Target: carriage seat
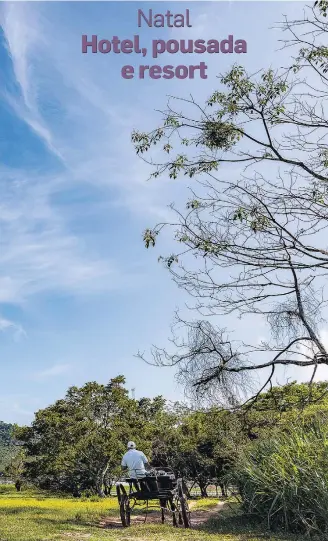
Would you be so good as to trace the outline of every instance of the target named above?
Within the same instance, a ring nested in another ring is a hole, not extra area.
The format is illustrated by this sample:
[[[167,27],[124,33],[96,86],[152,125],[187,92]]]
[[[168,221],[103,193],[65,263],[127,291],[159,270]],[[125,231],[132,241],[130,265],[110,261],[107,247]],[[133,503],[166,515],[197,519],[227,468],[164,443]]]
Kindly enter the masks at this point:
[[[160,491],[165,491],[170,490],[174,487],[175,483],[170,477],[165,475],[161,476],[145,475],[147,476],[137,479],[126,479],[132,489],[133,486],[137,491],[152,493]]]

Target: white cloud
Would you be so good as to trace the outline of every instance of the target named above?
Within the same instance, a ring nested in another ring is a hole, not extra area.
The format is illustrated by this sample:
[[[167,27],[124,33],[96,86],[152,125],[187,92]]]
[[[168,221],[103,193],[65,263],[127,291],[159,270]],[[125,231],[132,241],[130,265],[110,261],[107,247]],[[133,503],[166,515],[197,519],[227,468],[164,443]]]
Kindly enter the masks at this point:
[[[38,88],[33,82],[36,80],[35,75],[35,67],[33,63],[33,55],[36,50],[40,50],[45,44],[45,39],[42,30],[42,25],[39,23],[37,10],[30,10],[27,5],[23,4],[19,6],[13,3],[7,3],[3,8],[0,21],[3,29],[7,44],[8,52],[11,57],[16,80],[19,85],[21,93],[21,100],[14,100],[12,96],[8,94],[5,95],[6,99],[16,112],[31,128],[44,141],[47,146],[57,157],[62,158],[59,150],[55,147],[51,132],[46,125],[39,112],[37,103],[38,101]]]
[[[109,290],[122,281],[122,276],[114,261],[103,259],[99,256],[90,254],[82,238],[69,232],[61,212],[51,202],[52,195],[57,186],[57,180],[48,175],[43,175],[36,171],[8,170],[0,167],[1,200],[0,210],[0,302],[22,303],[29,295],[48,290],[67,291],[86,294],[105,289]]]
[[[88,293],[113,284],[120,273],[113,262],[89,254],[84,242],[77,235],[70,233],[59,208],[55,208],[51,200],[53,193],[58,191],[60,185],[67,186],[67,175],[73,175],[71,170],[56,175],[52,173],[42,174],[36,170],[12,169],[0,168],[1,199],[0,208],[0,302],[21,302],[29,295],[47,290],[65,290]],[[30,9],[28,5],[9,4],[2,6],[2,23],[17,82],[21,90],[21,96],[6,95],[7,100],[18,117],[25,121],[55,156],[63,158],[55,137],[42,116],[39,103],[40,85],[43,73],[38,61],[45,43],[42,24],[40,22],[37,9]]]
[[[30,67],[28,61],[28,57],[30,49],[38,38],[36,22],[31,20],[31,12],[23,5],[19,8],[20,16],[16,18],[17,12],[17,6],[13,3],[9,3],[3,8],[2,24],[6,37],[9,52],[13,62],[13,67],[15,72],[16,78],[20,85],[23,99],[28,108],[32,108],[33,97],[31,93],[30,82]]]
[[[21,90],[21,95],[6,95],[6,99],[17,116],[29,125],[55,157],[59,157],[60,167],[43,173],[37,170],[0,168],[1,199],[0,204],[0,302],[22,303],[29,296],[46,291],[62,290],[80,294],[112,290],[134,280],[121,270],[116,254],[112,255],[93,248],[92,223],[90,217],[88,224],[90,235],[86,238],[81,234],[73,233],[69,223],[72,217],[71,208],[53,204],[53,197],[81,184],[89,184],[103,192],[103,213],[106,206],[108,214],[116,208],[119,214],[126,211],[142,220],[148,215],[152,220],[167,219],[168,213],[164,203],[169,204],[173,198],[174,183],[146,183],[149,168],[135,156],[130,140],[131,126],[144,124],[143,112],[126,102],[121,103],[120,96],[105,92],[110,79],[104,80],[103,73],[91,63],[86,64],[83,58],[70,57],[71,48],[66,39],[72,40],[73,32],[58,42],[58,32],[50,18],[42,18],[43,9],[36,5],[14,3],[2,6],[2,23],[13,65],[16,80]],[[51,114],[51,104],[58,108],[55,115]],[[91,203],[87,212],[93,212]]]
[[[20,339],[25,337],[27,336],[25,331],[21,325],[12,321],[7,319],[0,316],[0,332],[8,332],[8,331],[12,333],[15,341],[19,341]]]
[[[38,380],[42,380],[60,376],[68,372],[70,368],[70,364],[56,364],[46,369],[36,372],[32,375],[32,379]]]

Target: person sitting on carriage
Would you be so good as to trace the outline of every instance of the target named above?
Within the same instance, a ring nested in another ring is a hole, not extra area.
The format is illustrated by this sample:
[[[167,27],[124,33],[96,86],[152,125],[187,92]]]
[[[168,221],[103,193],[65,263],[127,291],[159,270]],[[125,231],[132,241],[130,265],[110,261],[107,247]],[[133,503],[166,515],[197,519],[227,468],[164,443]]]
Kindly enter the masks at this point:
[[[151,466],[145,454],[141,451],[137,450],[136,445],[133,441],[129,441],[127,445],[128,450],[123,456],[121,464],[123,470],[128,472],[129,478],[126,479],[129,483],[131,491],[133,486],[137,492],[145,492],[149,493],[158,491],[158,485],[156,477],[150,474]]]
[[[141,451],[137,450],[136,445],[133,441],[129,441],[127,445],[128,451],[124,455],[122,459],[121,465],[124,471],[128,471],[129,478],[130,478],[134,485],[136,485],[137,480],[146,477],[147,473],[147,469],[149,469],[149,462],[145,454]]]

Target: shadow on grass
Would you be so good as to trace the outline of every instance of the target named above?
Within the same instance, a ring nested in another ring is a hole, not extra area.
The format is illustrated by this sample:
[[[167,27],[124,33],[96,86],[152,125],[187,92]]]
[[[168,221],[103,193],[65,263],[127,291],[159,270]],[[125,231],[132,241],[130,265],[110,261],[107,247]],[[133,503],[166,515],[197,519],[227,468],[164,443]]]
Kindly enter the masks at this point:
[[[213,514],[209,519],[195,527],[195,529],[205,532],[208,534],[237,535],[241,541],[256,540],[272,539],[284,541],[297,541],[297,537],[292,535],[281,533],[267,531],[264,526],[260,524],[257,520],[238,512],[237,506],[220,510],[217,514]]]
[[[67,530],[70,526],[75,528],[79,527],[86,527],[91,528],[97,527],[97,521],[89,518],[73,519],[75,518],[59,519],[47,517],[33,518],[33,522],[36,522],[40,526],[46,526],[53,525],[56,529],[63,530]]]

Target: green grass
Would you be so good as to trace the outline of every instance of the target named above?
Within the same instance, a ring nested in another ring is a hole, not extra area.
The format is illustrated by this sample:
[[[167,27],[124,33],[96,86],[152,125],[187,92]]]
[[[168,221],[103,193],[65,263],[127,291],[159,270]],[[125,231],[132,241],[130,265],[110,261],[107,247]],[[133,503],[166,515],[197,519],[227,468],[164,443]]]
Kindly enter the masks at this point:
[[[200,518],[201,523],[194,530],[175,529],[171,525],[151,524],[139,524],[127,529],[117,527],[103,528],[104,518],[118,524],[119,520],[117,503],[115,498],[108,498],[95,501],[58,497],[43,492],[31,491],[16,493],[14,487],[0,486],[0,541],[152,541],[249,541],[276,540],[287,541],[293,538],[269,536],[253,527],[234,511],[221,511],[217,514],[209,516],[209,511],[214,511],[218,500],[209,499],[192,502],[192,507],[195,517]]]
[[[328,436],[328,424],[318,420],[309,426],[290,427],[289,431],[272,433],[271,437],[259,440],[243,453],[234,469],[235,482],[243,487],[243,506],[244,510],[264,521],[273,528],[284,528],[292,531],[310,535],[320,535],[322,539],[328,540],[328,448],[327,444]]]

